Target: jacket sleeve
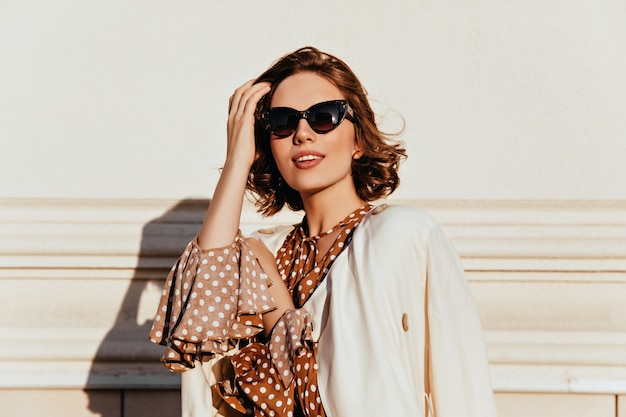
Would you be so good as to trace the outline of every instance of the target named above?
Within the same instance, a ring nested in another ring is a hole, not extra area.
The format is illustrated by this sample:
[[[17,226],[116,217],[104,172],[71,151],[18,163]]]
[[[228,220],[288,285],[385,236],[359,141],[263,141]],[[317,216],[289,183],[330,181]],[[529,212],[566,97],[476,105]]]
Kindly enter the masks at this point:
[[[488,417],[497,416],[490,379],[489,368],[480,320],[466,281],[460,259],[452,245],[438,225],[432,230],[429,241],[427,259],[426,302],[427,306],[428,364],[427,377],[433,409],[437,417]]]

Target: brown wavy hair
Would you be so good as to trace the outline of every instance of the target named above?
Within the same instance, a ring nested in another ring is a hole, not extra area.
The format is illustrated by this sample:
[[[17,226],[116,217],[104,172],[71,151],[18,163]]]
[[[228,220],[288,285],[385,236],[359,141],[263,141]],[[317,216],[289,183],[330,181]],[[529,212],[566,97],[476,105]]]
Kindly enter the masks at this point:
[[[282,81],[292,75],[302,72],[311,72],[325,78],[343,92],[354,113],[355,140],[363,155],[352,162],[352,176],[358,196],[365,201],[371,201],[388,196],[399,186],[398,166],[407,155],[401,143],[392,140],[393,135],[383,133],[377,127],[374,114],[367,99],[367,93],[354,73],[342,60],[312,47],[304,47],[282,57],[256,79],[255,83],[268,81],[271,85],[271,91],[262,99],[257,108],[257,122],[255,128],[256,155],[247,180],[247,189],[252,193],[259,212],[266,216],[273,215],[282,209],[285,204],[294,211],[303,210],[303,204],[300,194],[283,180],[273,157],[270,146],[270,134],[261,123],[259,115],[268,108],[274,92]]]

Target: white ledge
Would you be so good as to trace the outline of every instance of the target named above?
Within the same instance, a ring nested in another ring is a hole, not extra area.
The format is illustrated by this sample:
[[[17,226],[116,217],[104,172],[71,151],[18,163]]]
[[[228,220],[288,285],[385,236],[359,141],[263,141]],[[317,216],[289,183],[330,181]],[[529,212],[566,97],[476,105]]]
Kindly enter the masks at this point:
[[[188,241],[198,230],[209,201],[0,199],[0,388],[173,388],[179,385],[179,377],[167,371],[158,361],[163,349],[148,342],[146,322],[150,322],[165,276]],[[483,321],[495,390],[502,392],[560,392],[626,394],[626,331],[622,299],[626,299],[626,201],[389,201],[422,208],[437,218],[460,252]],[[286,212],[265,221],[246,203],[242,217],[242,231],[247,232],[274,224],[292,224],[300,221],[301,214]]]

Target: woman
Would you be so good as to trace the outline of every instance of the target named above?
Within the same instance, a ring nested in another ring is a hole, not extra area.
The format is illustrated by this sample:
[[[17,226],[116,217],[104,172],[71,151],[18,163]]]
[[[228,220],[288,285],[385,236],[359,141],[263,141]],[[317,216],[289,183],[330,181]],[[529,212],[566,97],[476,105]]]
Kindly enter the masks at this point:
[[[428,416],[495,416],[494,405],[480,323],[457,254],[436,223],[427,214],[408,207],[369,204],[393,192],[398,184],[397,168],[405,149],[385,137],[376,127],[374,116],[359,80],[343,61],[307,46],[280,59],[258,78],[236,89],[229,103],[227,157],[198,238],[191,242],[168,277],[150,339],[167,347],[163,360],[169,369],[183,373],[183,409],[185,415],[211,415],[211,405],[222,401],[234,410],[257,416]],[[245,191],[253,192],[260,212],[270,216],[285,207],[306,212],[299,225],[262,230],[246,240],[238,230]],[[224,363],[233,363],[230,375]]]

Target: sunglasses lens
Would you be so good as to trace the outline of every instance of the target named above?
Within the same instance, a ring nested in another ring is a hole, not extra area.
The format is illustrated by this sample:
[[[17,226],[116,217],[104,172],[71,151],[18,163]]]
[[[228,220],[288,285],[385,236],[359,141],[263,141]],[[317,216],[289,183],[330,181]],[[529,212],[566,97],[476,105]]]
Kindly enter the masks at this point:
[[[295,129],[298,123],[298,114],[294,110],[287,108],[275,108],[270,110],[269,117],[270,129],[273,134],[279,137],[285,137],[290,135]]]
[[[268,116],[269,122],[269,127],[272,134],[280,138],[286,137],[292,134],[295,130],[299,122],[300,118],[305,118],[312,129],[316,132],[322,134],[330,132],[338,126],[343,120],[346,114],[346,102],[342,100],[336,100],[317,104],[302,112],[286,107],[278,107],[270,109]]]
[[[337,102],[331,102],[327,103],[323,103],[313,106],[309,111],[308,121],[311,127],[318,133],[327,133],[337,127],[340,119],[340,109]]]

